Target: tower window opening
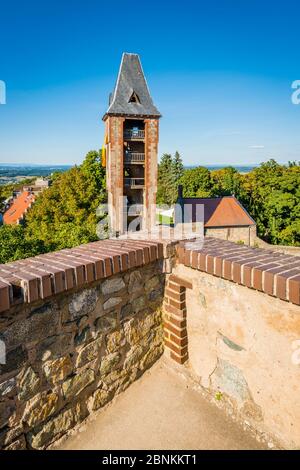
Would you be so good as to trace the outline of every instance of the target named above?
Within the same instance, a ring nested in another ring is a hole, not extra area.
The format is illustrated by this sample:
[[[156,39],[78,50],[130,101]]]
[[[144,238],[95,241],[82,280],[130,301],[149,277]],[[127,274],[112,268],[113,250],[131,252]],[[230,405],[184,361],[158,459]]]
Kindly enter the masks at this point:
[[[140,103],[140,101],[138,95],[134,92],[133,92],[130,97],[129,99],[129,103]]]

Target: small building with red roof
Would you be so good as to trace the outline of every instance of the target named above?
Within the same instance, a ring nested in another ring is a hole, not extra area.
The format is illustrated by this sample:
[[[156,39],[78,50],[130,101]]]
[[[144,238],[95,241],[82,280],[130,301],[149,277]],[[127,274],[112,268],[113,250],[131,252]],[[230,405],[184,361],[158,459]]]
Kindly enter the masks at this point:
[[[256,238],[256,223],[235,196],[216,197],[208,198],[186,198],[182,197],[181,187],[179,190],[178,204],[182,206],[182,214],[185,212],[191,220],[187,220],[187,217],[182,215],[182,219],[186,222],[197,222],[196,218],[197,214],[203,214],[204,231],[205,235],[223,239],[236,242],[242,242],[247,245],[253,245]],[[200,206],[203,206],[203,212],[196,209]]]
[[[35,195],[28,191],[24,191],[13,200],[10,206],[3,215],[3,223],[9,225],[14,224],[18,224],[22,223],[27,212],[31,207],[35,200]]]

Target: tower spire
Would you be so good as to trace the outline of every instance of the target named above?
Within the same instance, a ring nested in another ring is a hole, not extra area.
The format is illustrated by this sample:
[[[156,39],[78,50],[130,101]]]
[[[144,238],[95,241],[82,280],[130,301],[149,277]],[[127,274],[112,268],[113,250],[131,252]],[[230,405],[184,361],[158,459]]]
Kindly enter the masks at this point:
[[[104,117],[114,115],[138,116],[143,117],[154,117],[159,118],[161,115],[153,103],[138,54],[128,53],[123,53],[117,80],[110,102],[108,109]]]
[[[122,59],[114,92],[110,95],[109,106],[103,118],[105,125],[106,171],[110,227],[111,234],[121,234],[128,229],[138,229],[149,230],[156,224],[156,213],[155,209],[157,186],[157,158],[158,136],[158,122],[161,115],[153,103],[142,68],[138,54],[123,53]]]

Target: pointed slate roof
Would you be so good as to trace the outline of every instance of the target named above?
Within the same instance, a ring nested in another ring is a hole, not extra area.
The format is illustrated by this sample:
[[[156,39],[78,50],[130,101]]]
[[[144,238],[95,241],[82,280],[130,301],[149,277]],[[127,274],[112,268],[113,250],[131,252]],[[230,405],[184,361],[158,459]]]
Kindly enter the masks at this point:
[[[124,53],[122,59],[116,84],[114,91],[110,96],[109,107],[104,117],[108,115],[119,115],[142,116],[160,117],[161,115],[158,110],[154,105],[151,97],[138,54]]]

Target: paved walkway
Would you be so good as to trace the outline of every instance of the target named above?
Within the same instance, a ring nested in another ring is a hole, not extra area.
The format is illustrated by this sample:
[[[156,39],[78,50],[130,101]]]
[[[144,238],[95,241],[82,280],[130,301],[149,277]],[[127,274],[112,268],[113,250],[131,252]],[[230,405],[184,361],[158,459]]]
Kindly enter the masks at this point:
[[[170,450],[209,449],[261,449],[260,445],[238,425],[230,420],[223,412],[208,402],[186,381],[164,365],[164,360],[160,360],[136,382],[129,387],[125,392],[117,397],[113,403],[99,412],[76,432],[60,445],[60,449],[91,450],[142,449],[157,450],[166,449]]]

